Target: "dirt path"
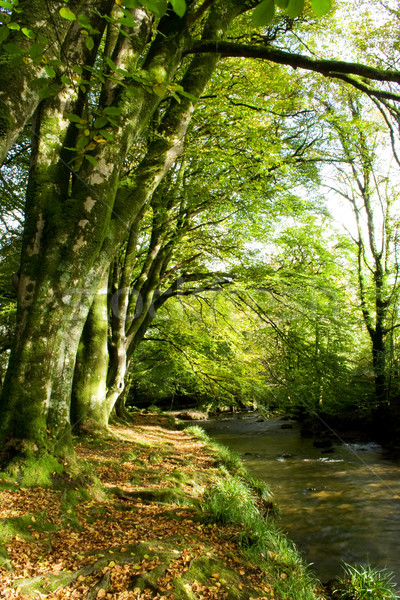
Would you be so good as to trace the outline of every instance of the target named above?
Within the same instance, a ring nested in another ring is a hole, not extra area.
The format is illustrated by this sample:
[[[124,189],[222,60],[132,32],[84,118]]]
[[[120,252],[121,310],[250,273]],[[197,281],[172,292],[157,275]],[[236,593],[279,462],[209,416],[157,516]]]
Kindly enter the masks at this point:
[[[134,428],[113,427],[113,437],[77,444],[77,455],[85,464],[87,482],[92,482],[87,490],[82,487],[85,477],[75,480],[72,476],[59,491],[48,487],[24,488],[4,477],[0,481],[0,565],[0,599],[5,600],[24,598],[93,600],[103,598],[116,600],[211,599],[252,598],[260,600],[274,598],[272,585],[261,570],[245,563],[236,541],[238,533],[232,527],[210,524],[200,510],[199,503],[205,487],[218,471],[216,461],[202,442],[196,440],[183,431],[168,429],[166,417],[151,418],[138,415]],[[93,486],[93,476],[97,476],[102,485]]]

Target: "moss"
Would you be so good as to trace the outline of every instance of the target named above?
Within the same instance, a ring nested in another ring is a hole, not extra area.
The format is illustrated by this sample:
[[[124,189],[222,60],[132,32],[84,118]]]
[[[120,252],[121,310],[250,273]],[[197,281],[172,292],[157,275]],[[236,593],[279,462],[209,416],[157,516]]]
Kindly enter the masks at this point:
[[[55,591],[60,588],[67,586],[77,578],[77,573],[72,573],[62,572],[56,575],[49,574],[45,577],[39,576],[32,578],[21,579],[16,581],[13,587],[19,589],[20,594],[28,596],[33,595],[36,599],[41,594],[47,594]]]
[[[36,486],[47,487],[52,487],[54,475],[63,473],[64,468],[56,458],[48,454],[47,454],[37,459],[28,459],[25,464],[20,474],[20,482],[22,487],[32,487]]]
[[[236,569],[227,567],[222,560],[212,557],[202,556],[191,561],[188,571],[184,574],[182,578],[174,580],[174,590],[178,598],[186,598],[193,600],[198,599],[198,594],[193,592],[192,588],[198,585],[214,588],[216,592],[220,589],[221,596],[229,600],[236,600],[256,597],[258,591],[245,588],[241,589],[237,586],[243,585],[240,577]]]
[[[33,524],[31,520],[31,515],[25,515],[20,517],[12,517],[0,520],[0,541],[4,541],[11,538],[18,536],[27,539],[31,539],[31,529]]]
[[[6,549],[2,543],[0,543],[0,567],[2,567],[8,570],[12,570],[12,564],[8,556],[8,553]]]
[[[111,490],[117,497],[134,498],[140,499],[147,502],[172,503],[180,503],[188,501],[187,497],[181,489],[175,488],[139,488],[133,491],[128,492],[117,488],[112,488]]]

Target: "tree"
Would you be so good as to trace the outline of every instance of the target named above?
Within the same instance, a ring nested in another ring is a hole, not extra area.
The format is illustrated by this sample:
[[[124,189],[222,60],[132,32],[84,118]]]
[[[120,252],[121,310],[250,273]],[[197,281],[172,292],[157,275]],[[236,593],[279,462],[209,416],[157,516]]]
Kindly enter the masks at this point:
[[[343,165],[337,164],[336,171],[339,175],[338,184],[328,186],[349,202],[354,216],[356,232],[348,231],[355,245],[358,283],[358,291],[363,319],[371,341],[372,361],[375,384],[375,397],[378,404],[386,403],[390,400],[388,383],[391,378],[388,369],[387,361],[389,336],[398,325],[392,318],[397,305],[399,290],[398,220],[399,216],[396,210],[397,192],[392,182],[398,175],[395,163],[384,173],[381,156],[386,156],[385,163],[391,152],[382,138],[382,124],[379,113],[373,121],[367,114],[360,98],[350,95],[348,99],[347,114],[342,114],[331,105],[327,105],[328,119],[339,140],[343,157]]]
[[[80,343],[86,351],[78,356],[74,383],[72,421],[82,430],[106,427],[111,410],[114,405],[119,416],[128,417],[123,408],[129,364],[158,310],[166,301],[175,296],[188,296],[210,289],[217,291],[230,280],[206,263],[226,261],[228,271],[243,258],[245,243],[266,236],[273,220],[288,212],[296,201],[292,186],[315,179],[316,173],[313,151],[318,135],[313,132],[311,111],[303,111],[302,95],[295,93],[296,81],[289,99],[280,97],[286,81],[273,69],[266,70],[232,60],[229,77],[217,70],[201,103],[201,122],[194,121],[187,135],[183,154],[160,185],[150,201],[146,216],[139,215],[120,256],[111,268],[109,290],[112,297],[108,307],[110,329],[108,375],[104,353],[104,346],[107,329],[103,316],[106,301],[103,296],[103,309],[97,295]],[[243,87],[241,76],[251,71],[257,82]],[[235,90],[229,92],[230,111],[225,112],[226,88],[233,85]],[[260,90],[266,84],[271,92],[260,101]],[[100,339],[97,353],[95,340],[98,334]],[[229,132],[224,124],[229,119]]]
[[[150,11],[130,0],[120,5],[98,0],[93,4],[55,5],[56,11],[50,27],[41,30],[44,9],[40,2],[14,4],[15,12],[2,11],[5,23],[2,29],[3,76],[2,97],[4,153],[28,119],[33,115],[33,139],[18,290],[17,329],[1,400],[2,440],[7,443],[5,448],[6,460],[14,455],[47,451],[62,454],[70,451],[70,420],[69,401],[78,346],[86,319],[96,293],[118,249],[127,237],[130,228],[182,150],[182,143],[198,100],[210,77],[221,53],[264,58],[269,61],[307,68],[330,76],[342,78],[378,97],[395,102],[399,98],[395,92],[375,88],[361,80],[400,82],[399,73],[380,68],[329,60],[317,60],[266,46],[232,45],[222,40],[232,21],[257,4],[236,2],[188,2],[184,13],[183,3],[173,2],[174,12],[163,2],[152,5],[156,13],[156,28]],[[129,151],[143,131],[156,133],[135,169],[134,178],[125,178],[124,169]],[[13,103],[14,81],[5,75],[11,66],[20,68],[17,81],[24,90],[21,102]],[[291,18],[299,13],[299,3],[288,2]],[[161,124],[157,127],[152,119],[157,115]]]

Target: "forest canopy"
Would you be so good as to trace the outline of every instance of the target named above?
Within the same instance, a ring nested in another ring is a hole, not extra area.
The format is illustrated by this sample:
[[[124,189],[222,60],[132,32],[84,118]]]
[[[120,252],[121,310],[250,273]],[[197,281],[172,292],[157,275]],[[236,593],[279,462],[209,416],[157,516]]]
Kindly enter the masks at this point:
[[[0,289],[0,435],[3,463],[46,452],[55,457],[72,455],[71,436],[105,431],[111,418],[128,419],[127,405],[197,405],[209,410],[224,406],[248,406],[290,412],[395,409],[400,394],[398,293],[399,257],[399,71],[398,58],[400,7],[397,1],[262,0],[173,0],[91,0],[1,0],[0,5],[0,136],[1,140]]]

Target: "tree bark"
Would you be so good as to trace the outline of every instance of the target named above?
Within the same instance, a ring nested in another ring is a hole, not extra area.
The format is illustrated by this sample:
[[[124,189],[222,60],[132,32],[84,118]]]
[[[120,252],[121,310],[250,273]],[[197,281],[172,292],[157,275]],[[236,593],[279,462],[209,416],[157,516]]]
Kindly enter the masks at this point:
[[[71,400],[71,424],[73,432],[77,434],[94,434],[107,429],[110,410],[106,400],[108,353],[107,345],[108,337],[108,313],[107,309],[108,281],[108,272],[106,272],[92,304],[84,327],[77,354]]]

